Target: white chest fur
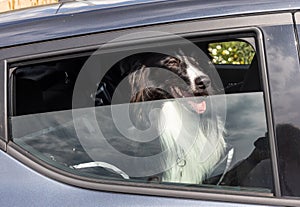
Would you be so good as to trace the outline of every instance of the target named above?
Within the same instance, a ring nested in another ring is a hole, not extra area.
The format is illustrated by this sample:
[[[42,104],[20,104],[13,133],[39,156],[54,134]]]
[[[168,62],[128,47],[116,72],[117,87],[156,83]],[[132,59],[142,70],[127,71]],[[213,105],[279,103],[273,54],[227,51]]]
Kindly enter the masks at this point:
[[[175,182],[200,184],[212,170],[219,161],[225,150],[226,145],[223,136],[224,130],[224,126],[217,117],[204,116],[204,118],[197,114],[187,110],[179,103],[175,101],[169,101],[163,104],[158,126],[160,133],[160,137],[162,148],[166,153],[163,165],[164,165],[166,170],[163,174],[163,181],[168,182]]]

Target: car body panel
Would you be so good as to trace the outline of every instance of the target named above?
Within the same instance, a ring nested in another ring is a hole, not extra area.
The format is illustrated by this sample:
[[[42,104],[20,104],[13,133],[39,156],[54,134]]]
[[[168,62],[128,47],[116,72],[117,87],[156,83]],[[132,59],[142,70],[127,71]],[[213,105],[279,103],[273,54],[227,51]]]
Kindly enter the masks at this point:
[[[0,162],[2,167],[0,167],[0,201],[1,205],[8,207],[23,206],[41,206],[41,201],[43,206],[47,207],[54,206],[125,206],[154,206],[158,207],[163,206],[208,206],[220,207],[225,205],[221,202],[204,201],[185,199],[178,199],[153,196],[142,196],[117,193],[101,192],[71,186],[48,178],[34,171],[8,155],[2,151],[0,151]],[[240,204],[228,203],[224,206],[233,207],[241,206]],[[259,207],[264,205],[249,205],[243,204],[243,206],[248,206]]]
[[[142,4],[124,4],[119,7],[115,7],[113,3],[108,7],[101,5],[97,6],[85,6],[89,3],[82,4],[81,2],[71,3],[71,9],[67,10],[69,3],[63,3],[57,13],[58,5],[47,6],[23,10],[11,13],[0,14],[0,47],[6,47],[10,45],[14,45],[60,38],[86,34],[143,26],[182,21],[187,20],[191,20],[221,17],[259,13],[270,13],[273,11],[292,11],[300,7],[300,1],[292,1],[284,2],[276,0],[270,1],[257,1],[257,3],[246,1],[205,1],[200,3],[196,0],[191,1],[156,1],[149,4],[147,0]],[[47,15],[41,16],[45,11]],[[81,22],[85,22],[83,28]],[[14,23],[14,26],[7,23]],[[67,12],[62,8],[66,8]]]

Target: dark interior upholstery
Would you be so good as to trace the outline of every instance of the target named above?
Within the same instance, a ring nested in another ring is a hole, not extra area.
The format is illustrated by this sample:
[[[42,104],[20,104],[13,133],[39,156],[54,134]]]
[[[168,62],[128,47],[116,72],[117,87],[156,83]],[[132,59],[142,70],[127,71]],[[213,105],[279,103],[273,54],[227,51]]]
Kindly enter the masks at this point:
[[[259,70],[257,56],[255,55],[247,72],[244,79],[243,84],[240,89],[241,92],[254,92],[261,91],[261,88]]]

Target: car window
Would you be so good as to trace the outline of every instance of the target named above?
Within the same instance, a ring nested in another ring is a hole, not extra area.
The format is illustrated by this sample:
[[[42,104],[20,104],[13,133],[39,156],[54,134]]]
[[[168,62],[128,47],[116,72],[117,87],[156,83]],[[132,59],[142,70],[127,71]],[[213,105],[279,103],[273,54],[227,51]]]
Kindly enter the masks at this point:
[[[98,49],[74,54],[67,54],[49,58],[11,63],[10,87],[11,91],[11,109],[10,124],[13,141],[39,159],[59,169],[87,178],[94,178],[104,180],[116,180],[187,187],[212,188],[272,193],[273,189],[269,150],[268,134],[263,89],[258,54],[254,54],[254,46],[238,39],[234,40],[234,44],[246,44],[235,52],[245,54],[249,60],[247,68],[242,65],[231,68],[218,68],[207,52],[207,46],[229,41],[222,36],[194,38],[170,37],[155,40],[142,37],[137,41],[125,41],[121,39],[102,46]],[[247,53],[245,48],[252,48],[252,53]],[[255,42],[254,36],[246,36]]]

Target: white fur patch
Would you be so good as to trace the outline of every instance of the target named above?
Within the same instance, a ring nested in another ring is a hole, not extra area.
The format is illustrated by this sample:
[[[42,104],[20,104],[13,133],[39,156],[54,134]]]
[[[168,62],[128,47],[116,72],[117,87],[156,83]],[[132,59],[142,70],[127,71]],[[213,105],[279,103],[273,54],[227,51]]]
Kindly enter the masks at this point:
[[[192,89],[194,90],[196,89],[195,80],[198,77],[202,77],[207,75],[198,69],[200,68],[194,66],[188,59],[187,57],[184,57],[184,61],[187,65],[188,66],[186,70],[187,71],[187,75],[189,78],[189,80],[191,84]]]
[[[200,116],[187,110],[179,103],[175,101],[168,101],[163,105],[159,123],[159,129],[161,133],[160,137],[163,150],[169,150],[165,158],[164,163],[167,169],[163,174],[162,180],[166,182],[175,182],[199,184],[210,174],[212,170],[219,161],[225,150],[226,145],[223,136],[224,126],[216,116],[215,120],[204,120],[205,124],[200,120]]]

